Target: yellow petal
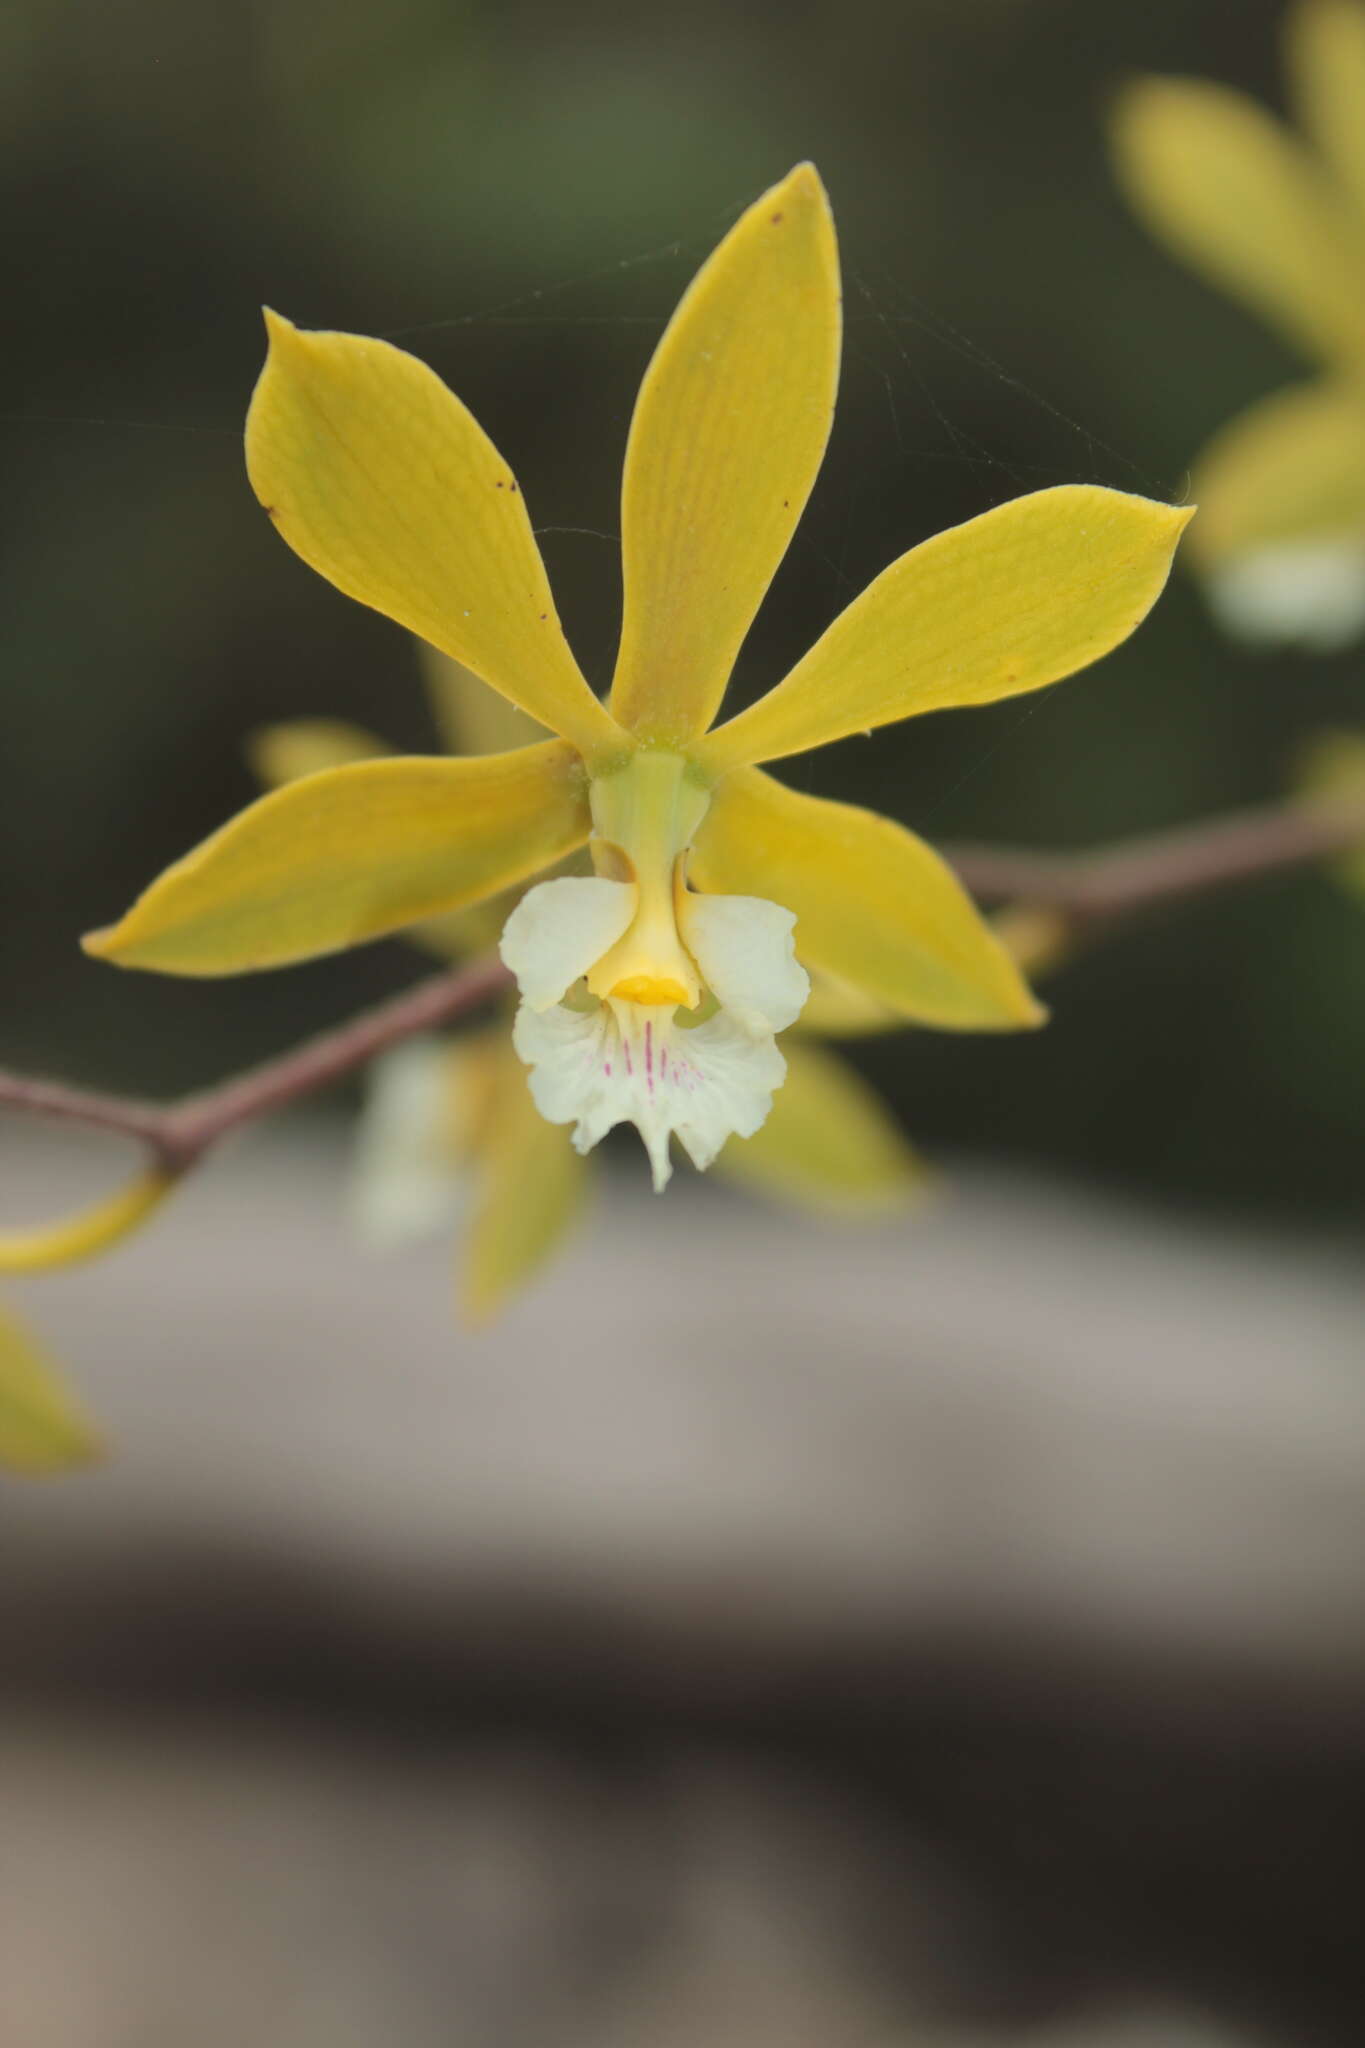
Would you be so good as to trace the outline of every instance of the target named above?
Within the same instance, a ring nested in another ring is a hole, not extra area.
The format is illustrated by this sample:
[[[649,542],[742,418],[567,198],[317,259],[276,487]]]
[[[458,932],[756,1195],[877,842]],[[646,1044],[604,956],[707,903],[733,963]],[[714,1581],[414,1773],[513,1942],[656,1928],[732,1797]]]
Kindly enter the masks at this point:
[[[385,742],[361,728],[339,721],[308,719],[260,728],[248,738],[248,758],[258,778],[270,789],[335,766],[391,756],[393,750]],[[502,921],[491,907],[483,904],[452,912],[407,928],[402,935],[421,950],[453,963],[494,947]],[[544,731],[470,675],[470,682],[485,699],[530,734]],[[433,663],[440,662],[453,669],[459,667],[426,648]]]
[[[1365,817],[1365,733],[1346,730],[1318,733],[1302,749],[1296,782],[1302,802],[1334,809],[1345,801],[1358,801]],[[1361,843],[1331,864],[1339,880],[1354,892],[1365,894],[1365,829],[1361,830]]]
[[[885,1005],[870,998],[857,988],[816,971],[811,976],[811,990],[795,1028],[801,1032],[834,1037],[864,1036],[905,1028],[905,1018]]]
[[[515,752],[473,760],[393,758],[337,768],[288,785],[260,799],[156,880],[119,924],[85,939],[86,951],[119,964],[193,976],[214,976],[277,966],[333,952],[491,895],[536,873],[588,839],[591,824],[581,764],[575,751],[560,740]]]
[[[1351,381],[1323,379],[1274,393],[1237,416],[1212,439],[1195,465],[1200,514],[1190,537],[1195,565],[1205,568],[1267,543],[1355,535],[1365,540],[1365,387]]]
[[[440,738],[448,752],[458,755],[479,755],[507,751],[544,739],[548,729],[483,682],[471,669],[420,639],[415,644],[424,683]]]
[[[797,794],[757,769],[738,772],[720,784],[694,845],[690,871],[698,886],[718,892],[757,895],[796,913],[796,946],[801,959],[909,1020],[949,1029],[1008,1029],[1037,1025],[1045,1016],[1005,951],[946,864],[925,844],[902,827],[867,810]]]
[[[1017,903],[993,911],[989,919],[990,928],[1028,981],[1053,971],[1068,958],[1073,938],[1071,922],[1065,914],[1048,905]],[[849,984],[818,973],[813,976],[810,994],[794,1029],[803,1034],[840,1038],[863,1037],[906,1028],[906,1019],[882,1003],[877,1002]]]
[[[429,955],[453,964],[494,950],[506,914],[490,901],[419,922],[403,931],[403,938]]]
[[[994,912],[990,921],[995,934],[1025,976],[1031,979],[1053,972],[1067,961],[1074,942],[1073,924],[1066,914],[1052,906],[1024,901],[1008,905]]]
[[[461,1284],[462,1311],[469,1322],[484,1323],[501,1309],[509,1297],[534,1278],[559,1247],[588,1194],[589,1162],[575,1150],[567,1128],[547,1123],[533,1105],[524,1070],[507,1043],[498,1063],[488,1125],[481,1147],[482,1184],[465,1252]]]
[[[1306,128],[1332,167],[1357,211],[1357,222],[1362,238],[1361,268],[1365,273],[1365,8],[1356,0],[1297,0],[1286,15],[1287,56],[1295,104]]]
[[[750,207],[704,266],[683,298],[645,375],[634,414],[626,458],[622,510],[624,621],[611,707],[618,719],[648,739],[676,745],[704,730],[715,715],[743,638],[784,555],[817,473],[832,421],[840,348],[838,254],[826,196],[813,167],[804,163]]]
[[[1150,230],[1193,268],[1235,296],[1312,355],[1365,361],[1365,307],[1360,246],[1344,203],[1313,159],[1277,120],[1242,94],[1220,85],[1179,78],[1148,78],[1130,87],[1117,104],[1112,132],[1117,172],[1130,201]]]
[[[506,1057],[509,1019],[503,1014],[495,1021],[451,1036],[426,1036],[410,1039],[380,1055],[367,1070],[364,1104],[357,1130],[351,1178],[351,1211],[360,1236],[375,1246],[391,1248],[445,1233],[460,1216],[487,1121],[498,1063]]]
[[[246,748],[249,765],[265,788],[276,788],[323,770],[389,755],[393,750],[380,738],[347,722],[320,718],[275,723],[257,729],[248,736]]]
[[[782,1043],[788,1071],[765,1123],[751,1138],[731,1138],[716,1160],[714,1171],[757,1192],[818,1212],[861,1216],[901,1208],[925,1195],[930,1180],[926,1169],[907,1142],[889,1109],[848,1063],[829,1051],[789,1037]]]
[[[386,342],[342,334],[305,332],[267,312],[270,350],[252,400],[246,431],[247,466],[254,491],[290,547],[341,590],[395,620],[470,667],[521,707],[588,753],[618,747],[622,736],[587,687],[564,637],[523,499],[510,469],[469,413],[427,365]]]
[[[945,707],[981,704],[1034,690],[1089,665],[1130,635],[1151,608],[1167,579],[1174,547],[1192,511],[1095,486],[1061,486],[1024,496],[928,540],[893,563],[840,616],[785,680],[694,750],[704,773],[787,755],[900,718]]]
[[[0,1273],[35,1272],[77,1263],[108,1250],[145,1222],[177,1184],[177,1177],[151,1170],[138,1174],[123,1187],[86,1210],[53,1223],[24,1230],[0,1232]]]
[[[7,1312],[0,1314],[0,1464],[29,1475],[43,1475],[87,1464],[100,1453],[100,1443],[90,1419],[59,1379],[55,1367],[27,1330]]]

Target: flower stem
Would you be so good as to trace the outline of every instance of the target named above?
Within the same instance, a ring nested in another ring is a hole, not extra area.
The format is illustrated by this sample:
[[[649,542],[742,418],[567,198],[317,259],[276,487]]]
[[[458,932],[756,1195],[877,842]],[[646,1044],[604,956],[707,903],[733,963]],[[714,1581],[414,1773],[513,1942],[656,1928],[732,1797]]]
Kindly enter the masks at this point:
[[[181,1175],[229,1131],[331,1084],[387,1048],[421,1032],[450,1023],[487,1003],[512,985],[509,973],[495,957],[458,970],[439,973],[355,1018],[210,1089],[166,1105],[95,1092],[52,1081],[0,1071],[0,1105],[120,1135],[144,1143],[162,1172]]]
[[[943,847],[942,852],[971,892],[989,902],[1018,901],[1059,909],[1085,932],[1120,917],[1180,898],[1292,870],[1365,844],[1365,796],[1253,808],[1098,851],[1059,854],[974,844]]]

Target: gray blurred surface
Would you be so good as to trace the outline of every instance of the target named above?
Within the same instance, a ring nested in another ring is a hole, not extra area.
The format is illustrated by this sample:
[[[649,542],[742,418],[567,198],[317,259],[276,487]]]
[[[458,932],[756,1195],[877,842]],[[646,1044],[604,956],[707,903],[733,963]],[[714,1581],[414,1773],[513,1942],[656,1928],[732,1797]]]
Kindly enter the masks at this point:
[[[449,1318],[449,1246],[376,1261],[345,1235],[339,1133],[252,1136],[203,1171],[152,1231],[103,1265],[23,1289],[24,1304],[110,1427],[115,1455],[94,1475],[0,1493],[6,1683],[0,1699],[0,2032],[3,2048],[385,2045],[908,2048],[996,2041],[1192,2048],[1224,2040],[1353,2041],[1354,1809],[1362,1787],[1365,1285],[1348,1253],[1209,1231],[1044,1182],[970,1176],[925,1220],[851,1233],[782,1218],[687,1182],[656,1201],[629,1155],[567,1260],[490,1335],[461,1335]],[[31,1219],[95,1190],[109,1158],[59,1134],[6,1126],[6,1207]]]
[[[663,1611],[778,1642],[946,1611],[1079,1623],[1091,1631],[1356,1663],[1365,1517],[1365,1280],[1353,1255],[1167,1220],[1092,1193],[1027,1179],[963,1178],[925,1218],[848,1231],[744,1205],[720,1186],[685,1183],[655,1199],[629,1156],[568,1257],[490,1333],[462,1334],[452,1320],[449,1245],[378,1258],[353,1245],[340,1212],[341,1143],[323,1132],[253,1138],[208,1166],[152,1228],[106,1263],[27,1288],[25,1301],[107,1422],[116,1450],[106,1469],[70,1485],[9,1490],[3,1515],[43,1564],[84,1550],[101,1571],[198,1542],[291,1557],[353,1586],[464,1593],[513,1581],[651,1624]],[[73,1140],[9,1126],[4,1133],[10,1210],[34,1217],[79,1200],[109,1165]]]
[[[0,2012],[7,2048],[239,2048],[248,2039],[288,2048],[472,2048],[528,2043],[580,2048],[988,2048],[1002,2033],[906,2016],[903,2000],[865,1982],[853,1926],[858,1858],[850,1821],[801,1784],[685,1760],[641,1798],[594,1799],[564,1765],[504,1749],[456,1763],[380,1770],[334,1744],[288,1743],[221,1729],[191,1739],[100,1734],[60,1722],[0,1734],[5,1823],[0,1862],[5,1967]],[[1245,2038],[1172,2008],[1140,2020],[1131,2010],[1009,2032],[1032,2048],[1231,2048]],[[878,1873],[910,1890],[921,1965],[933,1977],[933,1945],[956,1935],[939,1876],[922,1860]]]

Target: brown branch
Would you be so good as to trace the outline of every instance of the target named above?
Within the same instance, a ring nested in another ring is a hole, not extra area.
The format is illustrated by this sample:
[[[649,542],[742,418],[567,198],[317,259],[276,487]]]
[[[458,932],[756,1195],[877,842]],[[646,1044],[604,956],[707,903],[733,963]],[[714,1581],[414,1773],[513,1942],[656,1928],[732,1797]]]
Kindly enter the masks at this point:
[[[948,859],[972,892],[990,901],[1043,906],[1061,913],[1076,938],[1140,909],[1309,864],[1365,843],[1365,798],[1352,797],[1247,811],[1096,853],[1052,854],[965,844],[946,851]],[[0,1109],[9,1107],[120,1135],[145,1144],[161,1174],[178,1178],[227,1133],[339,1079],[392,1045],[470,1013],[510,987],[511,977],[495,958],[452,972],[441,972],[353,1020],[207,1091],[164,1106],[0,1071]]]
[[[110,1095],[0,1071],[0,1104],[143,1142],[164,1174],[179,1176],[230,1131],[338,1080],[379,1053],[417,1033],[450,1023],[482,1006],[511,985],[510,974],[495,958],[455,971],[436,974],[381,1005],[215,1087],[167,1105]]]
[[[947,859],[972,893],[990,902],[1027,902],[1063,912],[1081,932],[1152,906],[1298,868],[1365,844],[1365,797],[1360,796],[1248,810],[1096,852],[1057,854],[966,844],[943,849]]]

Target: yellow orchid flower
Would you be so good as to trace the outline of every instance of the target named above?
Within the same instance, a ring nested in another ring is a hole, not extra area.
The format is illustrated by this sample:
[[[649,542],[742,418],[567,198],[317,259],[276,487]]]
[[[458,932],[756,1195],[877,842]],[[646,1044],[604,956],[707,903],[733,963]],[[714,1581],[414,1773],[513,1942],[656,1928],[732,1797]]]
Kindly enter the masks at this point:
[[[1222,428],[1195,462],[1192,487],[1202,513],[1190,546],[1216,618],[1230,631],[1252,641],[1295,641],[1323,652],[1346,645],[1365,629],[1365,6],[1358,0],[1299,0],[1286,19],[1287,68],[1304,140],[1239,91],[1187,78],[1146,78],[1130,86],[1117,105],[1111,134],[1120,182],[1144,223],[1185,261],[1275,327],[1318,368],[1314,378],[1262,399]]]
[[[606,705],[588,687],[563,635],[522,495],[506,462],[431,369],[384,341],[298,329],[269,314],[270,351],[247,418],[247,465],[254,489],[286,542],[331,581],[469,668],[559,737],[482,757],[361,760],[305,777],[265,796],[155,881],[119,924],[86,940],[100,958],[185,975],[222,975],[306,960],[496,896],[588,847],[593,870],[529,887],[506,922],[500,947],[521,995],[513,1036],[538,1110],[586,1152],[617,1122],[636,1123],[662,1189],[675,1132],[697,1166],[707,1167],[730,1135],[757,1132],[787,1069],[775,1037],[801,1014],[809,987],[792,936],[811,966],[906,1020],[951,1029],[1020,1029],[1043,1016],[1009,956],[943,862],[911,832],[868,811],[795,793],[758,765],[921,712],[1032,691],[1089,664],[1128,636],[1158,597],[1189,511],[1085,484],[1035,492],[923,543],[887,568],[766,697],[712,729],[735,658],[808,498],[831,425],[841,337],[834,225],[816,172],[803,164],[744,213],[686,292],[646,373],[629,435],[622,492],[624,617],[617,669]]]
[[[567,1132],[536,1114],[504,1022],[442,1038],[425,1037],[394,1048],[371,1064],[358,1136],[350,1202],[362,1236],[380,1246],[420,1239],[461,1222],[466,1225],[460,1291],[465,1320],[483,1323],[540,1270],[561,1244],[589,1195],[587,1163],[571,1146]],[[923,1197],[930,1177],[888,1110],[855,1071],[830,1051],[787,1041],[787,1074],[766,1122],[750,1139],[724,1147],[716,1169],[752,1192],[819,1212],[856,1218],[891,1212]],[[461,665],[418,641],[416,649],[437,730],[448,750],[457,755],[499,752],[541,736],[540,728]],[[249,740],[249,757],[262,782],[272,788],[331,767],[389,753],[382,739],[356,726],[312,717],[262,728]],[[405,937],[453,962],[494,946],[515,893],[409,929]],[[822,1015],[828,1029],[843,1033],[885,1029],[903,1020],[828,982],[817,985],[799,1025],[809,1031]]]

